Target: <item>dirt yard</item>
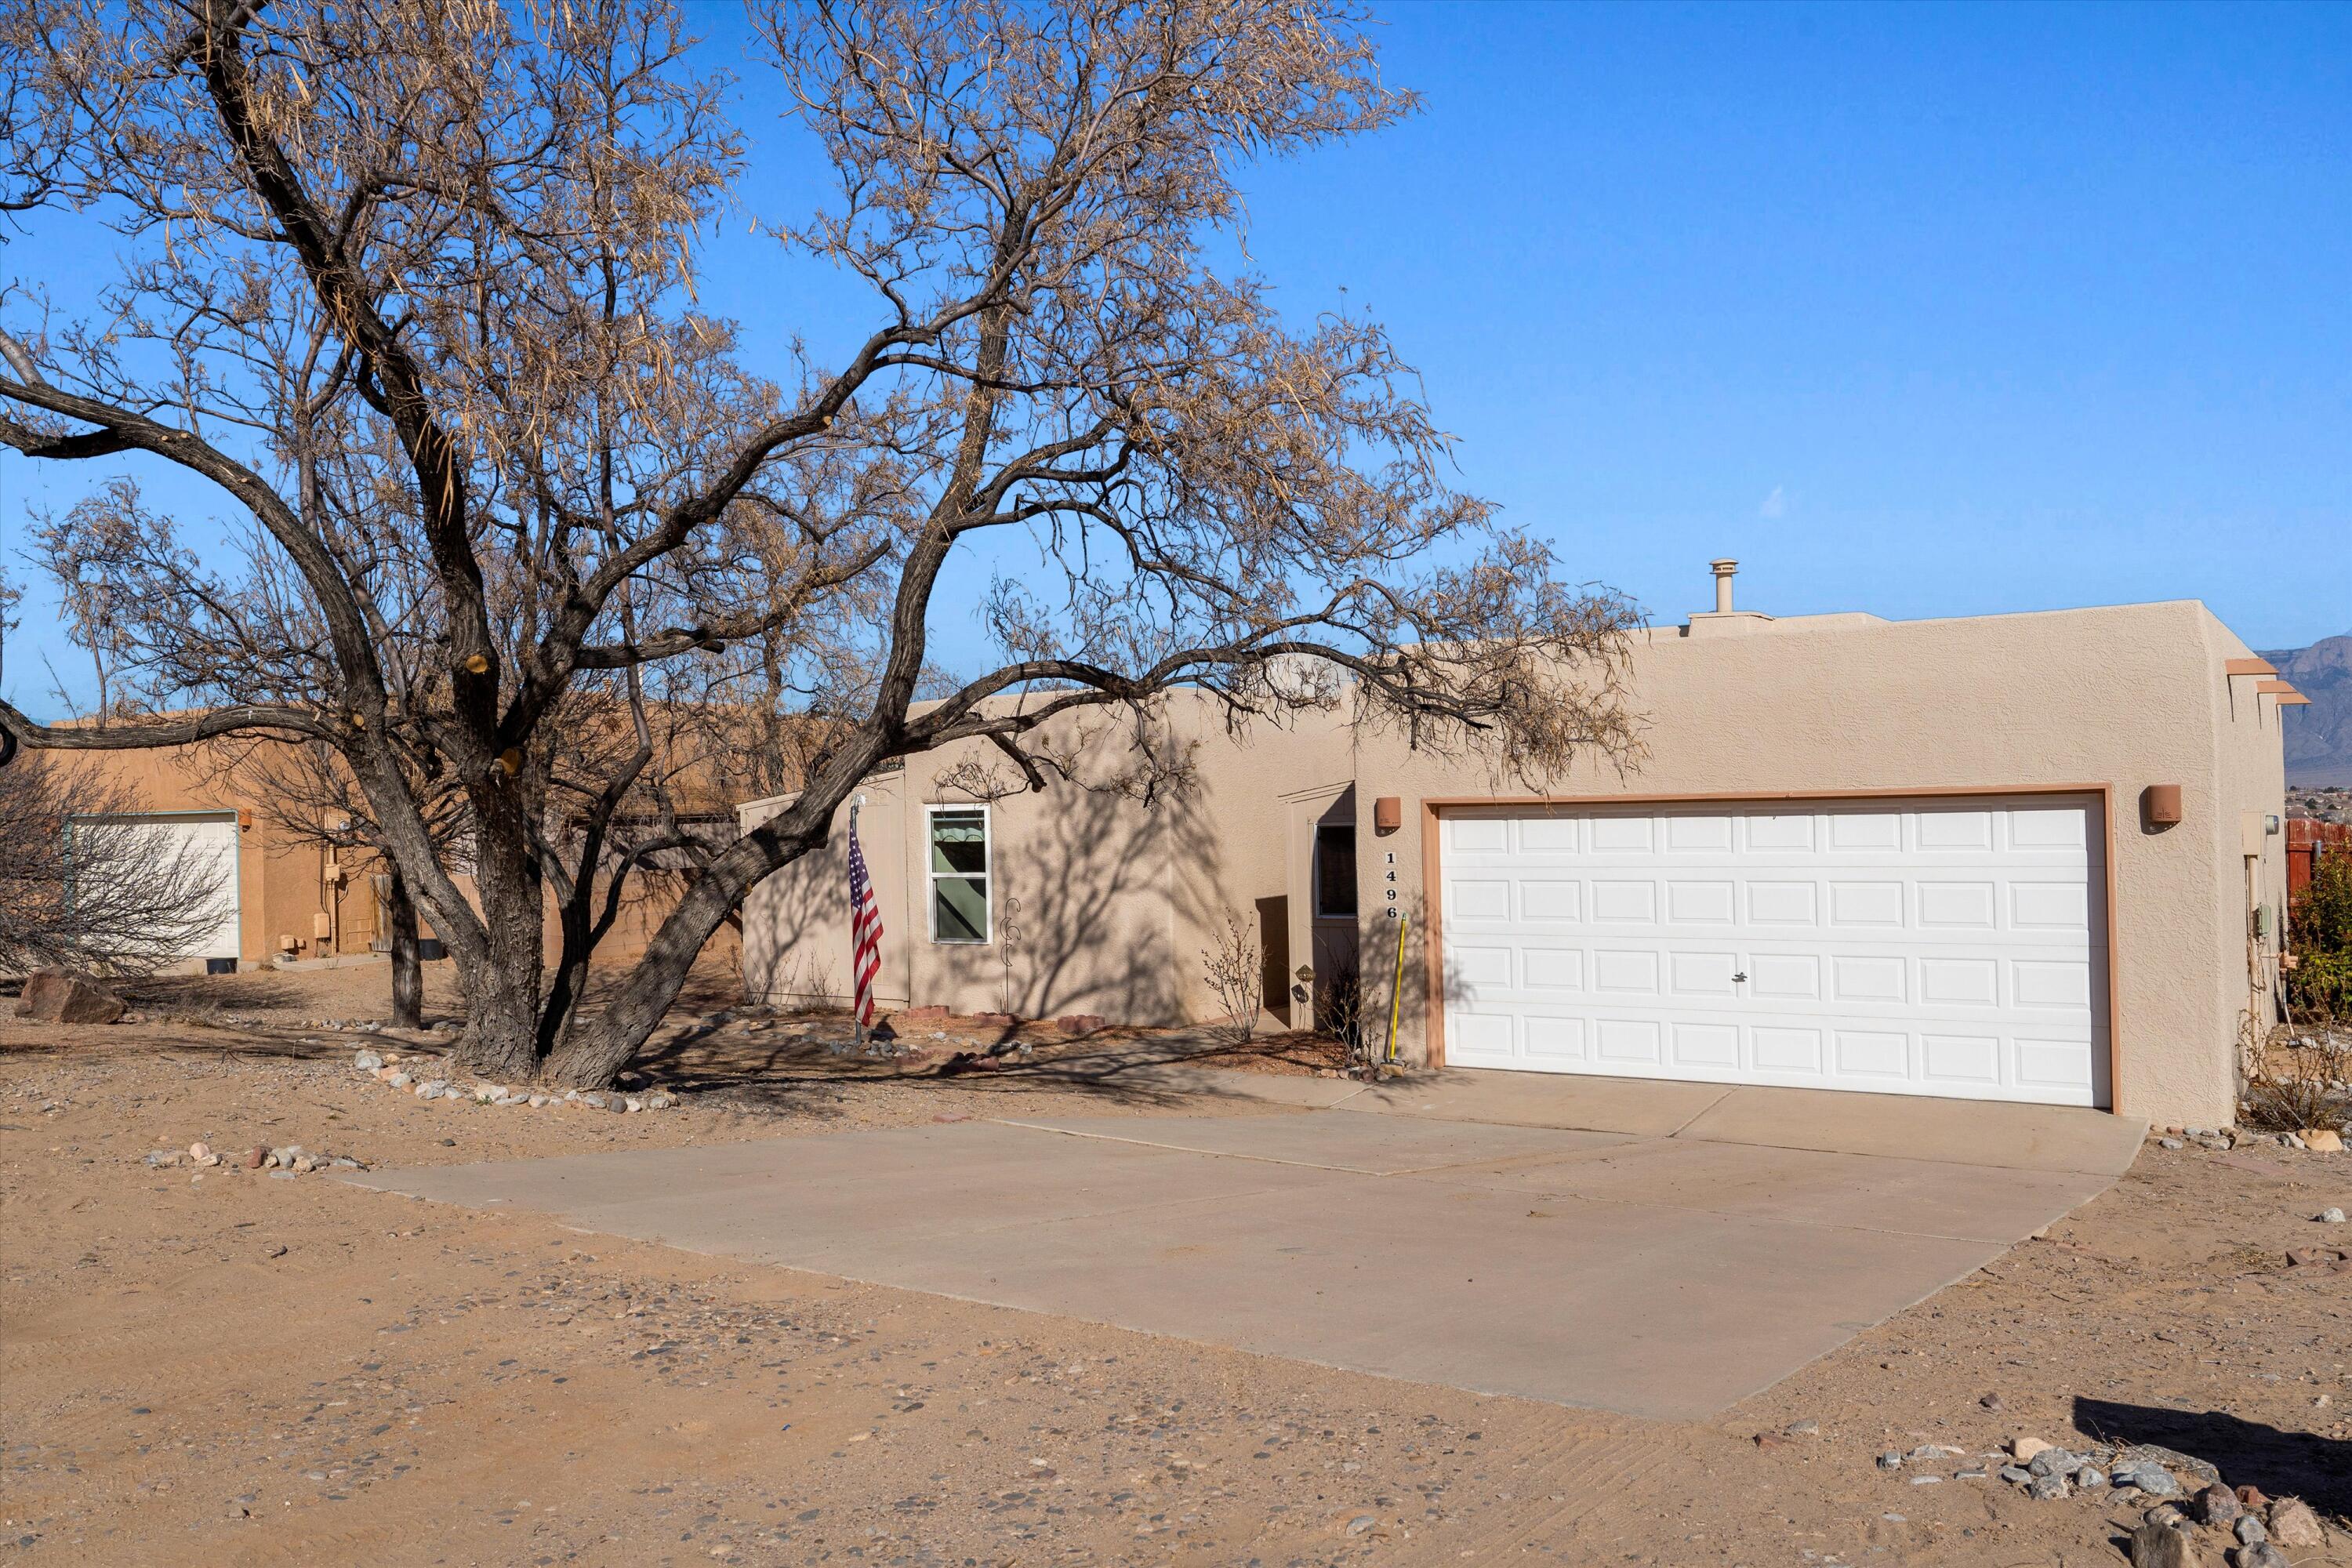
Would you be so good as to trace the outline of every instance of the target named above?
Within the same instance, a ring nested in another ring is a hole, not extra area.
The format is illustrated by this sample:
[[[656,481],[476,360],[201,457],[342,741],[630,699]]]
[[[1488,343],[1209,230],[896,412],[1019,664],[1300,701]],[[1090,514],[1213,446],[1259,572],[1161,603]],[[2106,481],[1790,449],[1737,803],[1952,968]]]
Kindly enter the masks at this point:
[[[476,1215],[352,1188],[325,1176],[243,1170],[245,1150],[285,1145],[387,1165],[552,1154],[602,1147],[806,1135],[982,1114],[1197,1111],[1182,1100],[1071,1083],[1049,1046],[984,1071],[941,1076],[942,1062],[1013,1045],[947,1030],[919,1057],[845,1059],[765,1019],[730,1019],[673,1029],[642,1068],[683,1107],[635,1115],[419,1100],[352,1070],[355,1049],[433,1052],[438,1040],[322,1026],[380,1013],[381,970],[178,983],[141,999],[142,1022],[78,1030],[0,1020],[0,1218],[5,1221],[0,1549],[25,1563],[504,1564],[1564,1563],[1780,1565],[2113,1563],[2151,1500],[2104,1489],[2039,1502],[1995,1475],[2000,1442],[2157,1443],[2218,1466],[2228,1481],[2307,1499],[2330,1524],[2325,1544],[2284,1547],[2293,1563],[2352,1565],[2352,1266],[2288,1261],[2289,1249],[2352,1249],[2352,1231],[2313,1217],[2352,1200],[2352,1155],[2151,1146],[2119,1186],[2034,1241],[1710,1424],[1664,1425],[1408,1384],[580,1234],[530,1215]],[[687,1006],[703,1017],[726,1005],[724,976],[709,976]],[[2199,1561],[2221,1564],[2227,1531],[2196,1530]],[[1316,1071],[1323,1058],[1278,1045],[1275,1063]],[[202,1139],[226,1158],[195,1169],[184,1152]]]

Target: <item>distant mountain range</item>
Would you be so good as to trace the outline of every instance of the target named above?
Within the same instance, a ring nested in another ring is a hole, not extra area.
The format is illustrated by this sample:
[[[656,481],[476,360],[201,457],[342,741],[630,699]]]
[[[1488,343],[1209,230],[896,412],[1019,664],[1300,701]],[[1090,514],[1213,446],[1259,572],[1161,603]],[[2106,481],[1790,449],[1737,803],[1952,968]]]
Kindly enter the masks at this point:
[[[2311,700],[2309,705],[2284,708],[2283,731],[2287,784],[2299,786],[2352,785],[2352,635],[2325,638],[2303,649],[2262,651],[2261,656],[2277,667],[2281,676]]]

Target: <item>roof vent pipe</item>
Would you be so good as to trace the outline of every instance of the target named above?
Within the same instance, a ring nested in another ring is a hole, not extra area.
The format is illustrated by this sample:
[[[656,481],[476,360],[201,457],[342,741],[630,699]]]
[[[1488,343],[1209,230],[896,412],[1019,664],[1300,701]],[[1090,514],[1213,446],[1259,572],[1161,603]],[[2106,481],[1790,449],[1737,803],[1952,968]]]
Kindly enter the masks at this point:
[[[1715,613],[1727,616],[1733,612],[1733,592],[1732,580],[1738,569],[1738,562],[1733,559],[1719,559],[1709,563],[1715,580],[1716,597]]]

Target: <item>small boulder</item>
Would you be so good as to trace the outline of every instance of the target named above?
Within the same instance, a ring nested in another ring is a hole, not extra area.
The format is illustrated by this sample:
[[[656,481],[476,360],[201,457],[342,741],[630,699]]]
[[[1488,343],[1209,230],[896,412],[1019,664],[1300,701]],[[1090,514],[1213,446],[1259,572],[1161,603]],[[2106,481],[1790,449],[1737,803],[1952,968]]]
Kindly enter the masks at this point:
[[[120,1021],[127,1008],[121,997],[92,980],[63,970],[43,969],[26,978],[15,1014],[36,1021],[76,1025],[110,1025]]]
[[[2032,1477],[2026,1488],[2027,1495],[2038,1500],[2054,1500],[2063,1499],[2069,1495],[2070,1489],[2068,1481],[2064,1476],[2053,1473],[2047,1473]]]
[[[2051,1444],[2036,1437],[2021,1436],[2013,1438],[2010,1446],[2011,1454],[2021,1464],[2029,1464],[2036,1456],[2052,1447]]]
[[[2233,1533],[2240,1543],[2246,1545],[2264,1544],[2268,1539],[2267,1531],[2261,1519],[2251,1513],[2242,1515],[2234,1523]]]
[[[2331,1206],[2315,1216],[2318,1223],[2340,1225],[2346,1223],[2347,1218],[2346,1212],[2342,1207]]]
[[[374,1051],[363,1049],[356,1053],[353,1059],[354,1068],[361,1071],[374,1072],[385,1065],[383,1057]]]
[[[1889,1450],[1879,1454],[1875,1461],[1877,1468],[1883,1470],[1893,1470],[1900,1468],[1903,1462],[1903,1455],[1897,1451]]]
[[[2266,1508],[2271,1500],[2257,1486],[2247,1484],[2236,1488],[2236,1494],[2242,1508],[2248,1510],[2259,1510]]]
[[[2233,1522],[2242,1512],[2242,1507],[2233,1492],[2224,1486],[2217,1484],[2206,1487],[2198,1492],[2192,1501],[2191,1513],[2200,1523],[2215,1526],[2225,1526]]]
[[[2229,1553],[2231,1563],[2237,1568],[2292,1568],[2291,1560],[2265,1541],[2233,1547]]]
[[[2305,1148],[2314,1152],[2341,1152],[2345,1147],[2339,1131],[2328,1129],[2305,1129],[2300,1135]]]
[[[2325,1544],[2326,1534],[2315,1511],[2304,1500],[2290,1498],[2275,1500],[2269,1509],[2267,1527],[2270,1539],[2283,1547],[2317,1547]]]
[[[2199,1558],[2192,1543],[2185,1532],[2163,1522],[2147,1522],[2131,1532],[2129,1552],[2133,1568],[2200,1568]]]

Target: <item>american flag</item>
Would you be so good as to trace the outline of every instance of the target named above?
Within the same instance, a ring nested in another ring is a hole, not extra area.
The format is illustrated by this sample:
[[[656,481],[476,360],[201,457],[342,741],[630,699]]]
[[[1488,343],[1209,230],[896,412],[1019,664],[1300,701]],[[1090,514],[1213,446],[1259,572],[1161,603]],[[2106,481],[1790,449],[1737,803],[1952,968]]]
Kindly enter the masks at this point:
[[[849,895],[853,946],[854,1014],[860,1026],[871,1026],[875,1016],[874,982],[879,968],[879,944],[883,930],[877,900],[859,843],[854,811],[848,831]]]

